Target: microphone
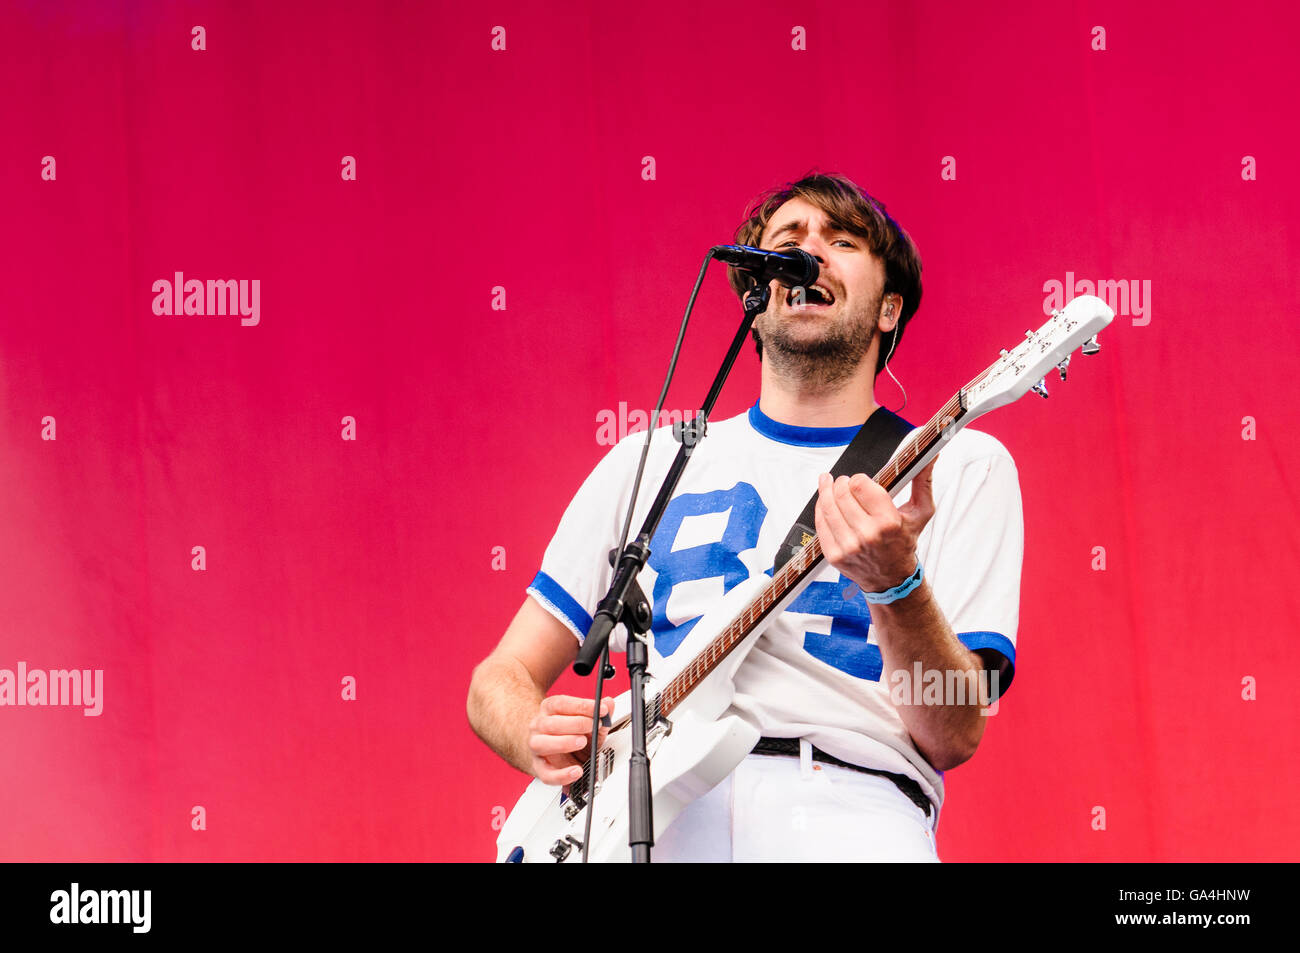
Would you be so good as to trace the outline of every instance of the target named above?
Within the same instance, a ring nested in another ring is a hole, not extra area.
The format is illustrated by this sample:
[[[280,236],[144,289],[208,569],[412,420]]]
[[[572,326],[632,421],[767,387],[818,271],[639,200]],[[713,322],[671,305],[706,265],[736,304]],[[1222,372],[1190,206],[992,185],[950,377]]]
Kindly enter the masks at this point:
[[[751,274],[762,286],[774,279],[788,287],[808,287],[815,283],[819,275],[818,262],[812,255],[796,247],[785,251],[769,251],[742,245],[722,245],[711,248],[711,255],[716,259]]]

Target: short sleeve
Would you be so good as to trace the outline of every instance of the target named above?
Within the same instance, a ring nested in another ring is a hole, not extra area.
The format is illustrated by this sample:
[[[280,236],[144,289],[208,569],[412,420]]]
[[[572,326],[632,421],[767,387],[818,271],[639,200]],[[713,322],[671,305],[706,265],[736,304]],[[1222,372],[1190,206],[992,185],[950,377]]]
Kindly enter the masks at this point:
[[[581,644],[590,626],[598,603],[613,580],[608,558],[609,551],[619,545],[631,482],[645,433],[638,433],[621,441],[608,452],[587,477],[567,507],[545,552],[540,569],[525,591],[571,630]],[[616,642],[621,632],[620,626],[611,637],[611,650],[621,650]]]
[[[940,490],[936,477],[936,513],[927,529],[934,531],[925,558],[925,572],[937,602],[957,638],[970,650],[992,649],[1007,659],[1008,666],[998,679],[996,696],[1006,691],[1014,674],[1024,540],[1023,514],[1018,476],[1013,460],[999,442],[985,438],[997,449],[964,462],[949,485]]]

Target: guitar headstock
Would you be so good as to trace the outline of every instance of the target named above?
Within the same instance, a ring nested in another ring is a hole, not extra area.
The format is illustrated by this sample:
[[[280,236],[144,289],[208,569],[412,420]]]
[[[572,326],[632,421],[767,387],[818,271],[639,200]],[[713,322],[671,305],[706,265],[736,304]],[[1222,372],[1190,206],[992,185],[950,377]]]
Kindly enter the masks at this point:
[[[1027,331],[1025,339],[1010,350],[1003,350],[998,360],[962,391],[968,419],[1013,402],[1031,390],[1047,398],[1046,377],[1055,367],[1064,381],[1073,351],[1081,346],[1084,355],[1096,354],[1099,348],[1095,338],[1114,318],[1114,311],[1096,296],[1084,295],[1073,299],[1061,311],[1053,311],[1051,318],[1036,331]]]

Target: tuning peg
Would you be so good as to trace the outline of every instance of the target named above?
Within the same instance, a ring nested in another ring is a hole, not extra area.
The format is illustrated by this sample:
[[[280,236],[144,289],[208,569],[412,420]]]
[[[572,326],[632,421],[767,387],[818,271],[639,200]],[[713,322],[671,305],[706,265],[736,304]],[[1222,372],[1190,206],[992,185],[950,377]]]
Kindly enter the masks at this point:
[[[1071,359],[1071,355],[1067,354],[1065,358],[1059,363],[1056,366],[1060,376],[1060,380],[1064,382],[1066,380],[1068,367]]]
[[[1032,386],[1032,391],[1044,398],[1048,398],[1049,396],[1045,383],[1045,377]]]
[[[1092,337],[1083,343],[1081,350],[1084,355],[1090,355],[1098,353],[1100,349],[1096,334]]]
[[[1003,348],[1005,349],[1000,349],[999,354],[1000,357],[1005,357],[1009,353],[1007,349]]]

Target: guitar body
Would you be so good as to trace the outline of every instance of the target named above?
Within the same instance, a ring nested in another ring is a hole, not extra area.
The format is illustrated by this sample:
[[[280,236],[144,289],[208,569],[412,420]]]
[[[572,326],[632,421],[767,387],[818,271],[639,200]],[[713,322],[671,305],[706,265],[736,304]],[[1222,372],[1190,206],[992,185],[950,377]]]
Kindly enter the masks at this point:
[[[670,718],[648,723],[647,752],[651,762],[654,833],[657,839],[690,802],[706,793],[733,771],[759,741],[760,731],[739,716],[726,714],[734,695],[733,674],[763,632],[761,626],[749,633],[708,676],[673,710]],[[580,862],[587,810],[557,788],[534,779],[510,814],[498,835],[498,862]],[[630,692],[616,698],[613,725],[601,752],[589,858],[590,862],[630,861],[628,796],[631,747]],[[648,701],[726,627],[769,583],[765,577],[752,577],[732,588],[714,609],[704,615],[676,651],[646,682],[645,695]],[[783,604],[797,597],[802,586],[790,592]]]
[[[674,720],[673,732],[649,742],[655,838],[659,838],[687,805],[727,777],[752,749],[760,737],[759,730],[735,715],[711,722],[689,712]],[[581,862],[587,809],[566,814],[565,806],[574,803],[563,796],[560,789],[534,780],[511,812],[498,837],[498,862]],[[616,767],[598,787],[591,832],[590,862],[614,862],[630,860],[628,793],[630,724],[618,732],[610,732],[608,749],[615,751]]]

